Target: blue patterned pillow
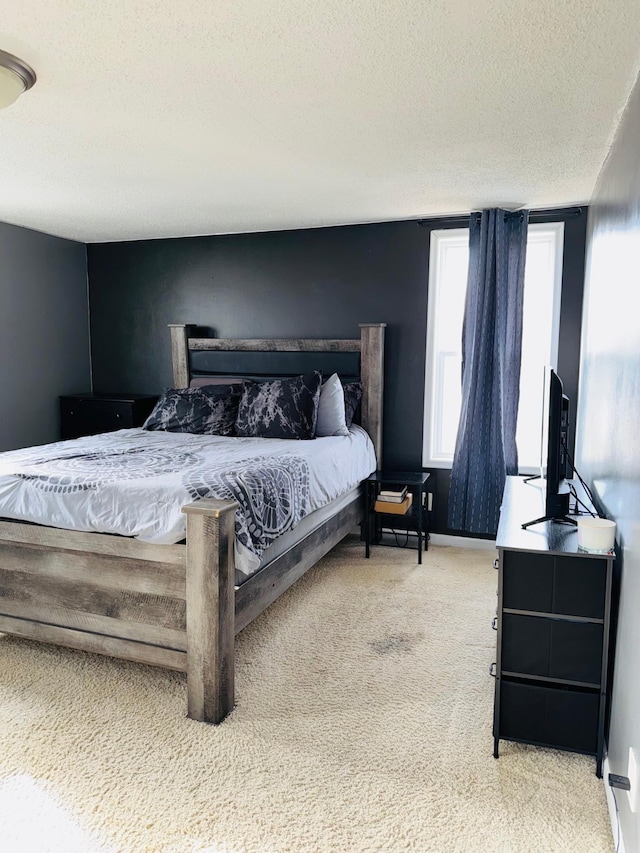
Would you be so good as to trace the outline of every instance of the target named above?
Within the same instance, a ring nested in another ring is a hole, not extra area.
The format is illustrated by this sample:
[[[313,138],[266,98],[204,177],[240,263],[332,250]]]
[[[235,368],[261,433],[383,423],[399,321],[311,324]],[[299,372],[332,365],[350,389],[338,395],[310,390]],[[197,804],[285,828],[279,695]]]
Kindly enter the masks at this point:
[[[168,389],[164,393],[143,425],[143,429],[199,434],[228,436],[233,435],[243,384],[215,385],[183,389]]]
[[[245,382],[235,427],[237,436],[288,439],[313,439],[315,434],[321,379],[320,371],[288,379],[281,379],[263,383]]]
[[[362,383],[358,381],[343,384],[345,403],[345,417],[347,429],[351,426],[355,415],[358,409],[362,397],[363,391]]]

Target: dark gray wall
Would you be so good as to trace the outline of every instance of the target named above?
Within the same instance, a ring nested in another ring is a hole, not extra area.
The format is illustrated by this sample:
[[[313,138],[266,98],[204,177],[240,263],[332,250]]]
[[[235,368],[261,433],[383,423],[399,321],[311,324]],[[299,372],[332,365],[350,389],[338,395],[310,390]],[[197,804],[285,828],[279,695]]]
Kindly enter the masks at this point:
[[[420,467],[427,289],[428,233],[413,222],[255,234],[93,245],[88,247],[94,385],[97,391],[118,390],[156,392],[172,380],[167,322],[192,322],[212,328],[219,337],[358,337],[360,322],[387,322],[385,421],[385,455],[389,464],[405,468]]]
[[[84,245],[0,222],[0,399],[3,403],[0,418],[0,451],[57,440],[59,435],[58,395],[88,389],[90,385],[90,369],[86,259],[86,249]]]
[[[386,467],[421,469],[427,296],[430,231],[434,228],[461,227],[461,221],[433,220],[426,223],[403,222],[256,234],[89,245],[88,250],[94,390],[156,393],[172,381],[167,323],[192,322],[212,328],[217,335],[233,337],[358,336],[358,322],[387,322],[384,440]],[[580,311],[582,295],[585,215],[566,220],[565,280],[566,296],[563,302],[561,372],[574,399],[577,386]],[[434,531],[445,532],[449,471],[438,471],[433,474]]]
[[[637,317],[640,300],[640,83],[636,84],[599,181],[589,219],[587,271],[581,376],[581,395],[577,442],[578,468],[594,488],[602,508],[618,523],[619,557],[617,568],[621,575],[620,603],[609,745],[611,772],[627,775],[628,747],[640,748],[640,489],[640,444],[637,437],[640,423],[640,324]],[[631,813],[624,792],[616,792],[624,845],[628,852],[640,850],[640,817]]]

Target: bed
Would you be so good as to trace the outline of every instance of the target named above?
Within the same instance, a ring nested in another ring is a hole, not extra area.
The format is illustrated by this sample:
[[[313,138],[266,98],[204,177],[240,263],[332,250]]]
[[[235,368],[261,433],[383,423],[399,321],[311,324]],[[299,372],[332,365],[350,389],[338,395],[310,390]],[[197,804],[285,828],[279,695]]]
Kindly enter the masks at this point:
[[[180,507],[186,519],[186,540],[177,544],[161,544],[120,535],[62,529],[22,520],[0,520],[0,632],[181,671],[187,673],[187,713],[191,719],[219,724],[234,707],[234,637],[355,527],[363,517],[362,485],[357,485],[302,521],[265,551],[257,570],[239,585],[234,559],[236,500],[205,497]],[[354,354],[359,358],[362,393],[360,424],[372,440],[378,467],[382,456],[382,411],[385,324],[361,324],[359,339],[303,340],[236,340],[197,336],[194,325],[170,325],[174,388],[186,388],[194,383],[193,356],[205,353],[288,353],[293,355]]]

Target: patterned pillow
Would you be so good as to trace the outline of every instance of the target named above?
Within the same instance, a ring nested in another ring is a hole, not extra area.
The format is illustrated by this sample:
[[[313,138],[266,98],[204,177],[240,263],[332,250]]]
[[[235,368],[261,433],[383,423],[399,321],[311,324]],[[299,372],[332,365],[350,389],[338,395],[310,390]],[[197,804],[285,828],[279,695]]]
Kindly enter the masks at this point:
[[[347,428],[350,428],[362,397],[363,391],[362,383],[358,380],[357,382],[345,383],[343,387],[344,391],[345,405],[345,418]]]
[[[315,372],[289,379],[281,379],[268,382],[245,382],[235,427],[237,436],[289,439],[313,439],[315,434],[321,378],[320,372]]]
[[[235,423],[242,391],[242,383],[233,385],[220,385],[181,389],[168,389],[164,393],[143,425],[143,429],[200,434],[229,436],[234,434]]]

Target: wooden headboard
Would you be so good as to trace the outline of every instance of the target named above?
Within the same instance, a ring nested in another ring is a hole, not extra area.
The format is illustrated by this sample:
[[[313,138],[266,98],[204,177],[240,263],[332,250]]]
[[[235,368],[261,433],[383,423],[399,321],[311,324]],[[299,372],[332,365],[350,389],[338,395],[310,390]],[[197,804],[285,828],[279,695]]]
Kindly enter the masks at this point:
[[[384,340],[386,324],[360,324],[360,339],[230,339],[194,337],[197,326],[190,324],[170,324],[174,388],[187,388],[191,380],[191,369],[189,353],[195,351],[260,352],[314,352],[318,353],[337,352],[347,353],[354,352],[360,353],[360,375],[363,386],[363,396],[361,406],[361,424],[371,438],[375,449],[378,467],[382,467],[382,443],[384,364]]]

